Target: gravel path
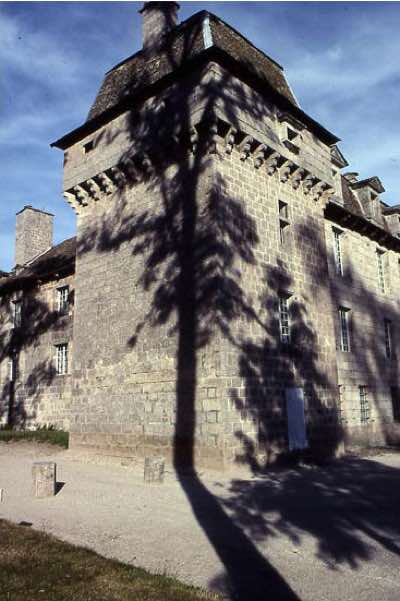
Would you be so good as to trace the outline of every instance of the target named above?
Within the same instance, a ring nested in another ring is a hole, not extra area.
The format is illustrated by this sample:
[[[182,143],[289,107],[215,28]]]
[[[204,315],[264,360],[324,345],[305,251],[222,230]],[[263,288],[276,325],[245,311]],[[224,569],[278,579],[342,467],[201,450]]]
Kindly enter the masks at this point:
[[[104,555],[143,567],[153,572],[165,573],[194,584],[220,591],[241,601],[286,599],[308,601],[368,599],[397,601],[400,597],[398,578],[400,563],[399,479],[400,455],[389,455],[367,460],[356,459],[323,469],[306,468],[272,472],[266,477],[245,477],[235,474],[204,473],[195,481],[188,477],[181,486],[173,473],[168,471],[163,485],[144,485],[142,466],[126,468],[86,463],[67,451],[59,451],[52,447],[23,443],[0,443],[0,486],[4,491],[0,517],[16,522],[30,522],[32,526],[72,543],[89,547]],[[57,481],[63,484],[55,498],[35,499],[31,496],[31,469],[33,460],[57,461]]]

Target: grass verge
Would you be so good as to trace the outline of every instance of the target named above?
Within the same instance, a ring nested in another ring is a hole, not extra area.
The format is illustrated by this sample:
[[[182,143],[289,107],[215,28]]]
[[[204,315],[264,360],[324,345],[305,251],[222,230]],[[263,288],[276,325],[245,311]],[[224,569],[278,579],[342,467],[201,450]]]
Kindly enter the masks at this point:
[[[160,575],[152,575],[143,570],[104,558],[92,551],[65,543],[53,537],[24,526],[12,524],[0,519],[0,600],[6,601],[72,601],[218,601],[218,597],[196,588],[185,585],[172,578]]]
[[[2,429],[4,430],[0,430],[0,442],[21,441],[32,441],[57,445],[68,449],[69,436],[68,432],[52,429],[24,430]]]

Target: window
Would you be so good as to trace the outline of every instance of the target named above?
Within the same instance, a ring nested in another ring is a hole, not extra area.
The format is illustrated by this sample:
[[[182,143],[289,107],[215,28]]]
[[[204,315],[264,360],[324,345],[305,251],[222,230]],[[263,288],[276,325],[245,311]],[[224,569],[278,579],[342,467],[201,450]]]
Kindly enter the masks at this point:
[[[385,344],[386,353],[386,357],[390,359],[393,355],[392,342],[392,324],[390,320],[386,319],[384,321]]]
[[[290,326],[289,303],[289,295],[279,295],[279,317],[280,335],[280,339],[282,343],[286,344],[290,344]]]
[[[367,386],[359,386],[360,413],[360,420],[362,424],[367,424],[370,420],[370,410],[368,397],[367,390]]]
[[[22,323],[22,301],[20,300],[18,301],[14,301],[13,304],[13,323],[16,328],[20,327]]]
[[[9,380],[10,382],[14,382],[16,380],[17,376],[17,363],[16,358],[17,357],[13,356],[9,359],[8,368],[9,366]]]
[[[288,241],[289,228],[290,224],[289,217],[289,209],[288,204],[280,200],[278,201],[279,223],[279,227],[280,245],[286,245]]]
[[[350,348],[349,325],[349,309],[340,306],[339,310],[340,332],[340,350],[344,352],[350,352]]]
[[[384,261],[384,257],[385,253],[381,250],[377,250],[377,259],[378,279],[378,283],[379,289],[383,294],[385,291],[385,276]]]
[[[69,303],[69,286],[64,286],[57,289],[57,308],[58,312],[63,314],[68,313]]]
[[[56,373],[59,375],[63,375],[68,373],[68,344],[64,343],[56,346]]]
[[[94,141],[92,140],[83,145],[84,153],[85,154],[87,154],[93,150],[94,146]]]
[[[400,422],[400,400],[399,387],[397,386],[392,386],[390,390],[391,392],[392,407],[393,415],[393,420],[396,422]]]
[[[293,141],[296,140],[299,134],[298,132],[291,128],[287,127],[287,137],[289,141]]]
[[[341,239],[342,231],[335,228],[333,228],[334,246],[334,256],[336,268],[336,272],[340,275],[343,275],[342,252],[341,247]]]

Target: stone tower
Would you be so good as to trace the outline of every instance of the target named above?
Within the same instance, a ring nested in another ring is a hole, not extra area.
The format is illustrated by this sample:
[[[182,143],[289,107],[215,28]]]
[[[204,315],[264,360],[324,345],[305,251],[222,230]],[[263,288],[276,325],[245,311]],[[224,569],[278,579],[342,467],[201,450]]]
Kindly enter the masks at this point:
[[[288,449],[287,397],[306,406],[310,444],[333,450],[337,441],[337,380],[333,310],[330,294],[323,208],[333,189],[331,147],[338,139],[300,109],[280,66],[217,17],[203,10],[176,26],[176,2],[147,3],[142,10],[144,38],[142,49],[107,73],[85,123],[53,144],[65,152],[64,188],[66,198],[77,214],[77,255],[72,367],[73,387],[71,445],[131,460],[142,455],[161,454],[175,463],[220,467],[233,461],[259,462]]]

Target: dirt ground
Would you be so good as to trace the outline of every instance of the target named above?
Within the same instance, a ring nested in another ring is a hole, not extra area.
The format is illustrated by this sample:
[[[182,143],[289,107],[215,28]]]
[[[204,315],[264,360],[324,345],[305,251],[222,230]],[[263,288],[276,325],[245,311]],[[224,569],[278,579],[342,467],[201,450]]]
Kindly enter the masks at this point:
[[[400,454],[389,453],[367,458],[347,458],[322,468],[305,467],[274,470],[263,476],[209,472],[178,482],[174,473],[168,470],[163,485],[144,484],[142,464],[128,468],[87,462],[69,452],[41,444],[21,443],[0,443],[0,486],[3,490],[3,501],[0,505],[0,517],[17,523],[24,522],[74,544],[86,546],[104,555],[159,573],[166,573],[187,582],[221,592],[230,598],[242,601],[290,599],[306,601],[363,600],[398,601],[400,597]],[[53,498],[37,499],[31,496],[31,469],[34,460],[54,460],[57,464],[58,494]]]

